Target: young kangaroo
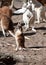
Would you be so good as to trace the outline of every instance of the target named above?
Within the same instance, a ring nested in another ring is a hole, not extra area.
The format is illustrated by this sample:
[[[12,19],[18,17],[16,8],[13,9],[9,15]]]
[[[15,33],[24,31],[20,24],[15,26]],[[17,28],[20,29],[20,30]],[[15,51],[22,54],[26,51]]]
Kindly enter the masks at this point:
[[[23,32],[23,30],[21,24],[18,24],[18,28],[15,34],[15,38],[17,47],[16,46],[16,51],[19,50],[21,50],[25,48],[24,42],[25,44],[25,38]]]

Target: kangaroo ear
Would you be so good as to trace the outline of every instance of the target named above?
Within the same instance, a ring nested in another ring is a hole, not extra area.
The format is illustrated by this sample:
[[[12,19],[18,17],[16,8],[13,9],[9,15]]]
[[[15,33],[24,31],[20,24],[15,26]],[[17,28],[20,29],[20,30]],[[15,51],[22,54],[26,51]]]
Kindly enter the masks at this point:
[[[18,21],[17,28],[18,30],[21,25],[20,21],[19,23]]]
[[[18,26],[21,26],[21,24],[22,23],[18,22]]]
[[[14,4],[14,0],[12,0],[11,3],[12,4],[8,7],[11,9],[13,8]]]
[[[19,25],[22,23],[18,22],[18,26]]]

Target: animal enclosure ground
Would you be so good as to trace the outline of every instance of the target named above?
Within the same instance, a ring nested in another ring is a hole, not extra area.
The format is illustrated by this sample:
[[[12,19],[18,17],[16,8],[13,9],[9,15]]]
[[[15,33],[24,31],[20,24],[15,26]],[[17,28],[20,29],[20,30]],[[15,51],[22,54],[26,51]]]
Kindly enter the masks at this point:
[[[21,57],[21,58],[20,62],[18,62],[15,64],[13,65],[46,65],[46,23],[42,22],[44,23],[36,24],[34,24],[35,28],[37,31],[35,34],[34,32],[30,30],[23,33],[27,33],[24,35],[30,38],[30,40],[25,40],[25,42],[26,50],[24,51],[16,51],[18,52],[15,51],[16,45],[15,44],[15,40],[12,36],[4,37],[1,30],[1,26],[0,29],[0,54],[3,53],[7,55],[9,55],[13,56],[14,59],[15,57],[15,56],[19,58]],[[22,22],[22,15],[16,15],[12,17],[12,19],[14,23],[18,22]],[[16,27],[16,26],[15,25],[15,27]],[[22,61],[21,62],[21,60],[22,60]]]

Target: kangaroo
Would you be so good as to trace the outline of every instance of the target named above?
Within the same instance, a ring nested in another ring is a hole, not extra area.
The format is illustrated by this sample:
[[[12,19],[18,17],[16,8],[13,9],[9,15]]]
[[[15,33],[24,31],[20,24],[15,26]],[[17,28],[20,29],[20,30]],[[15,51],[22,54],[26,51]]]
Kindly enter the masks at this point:
[[[21,50],[25,48],[24,42],[25,44],[25,38],[23,32],[22,26],[19,24],[18,23],[18,28],[16,32],[15,33],[15,39],[17,47],[16,46],[16,51],[19,50]]]
[[[13,6],[13,2],[12,0],[11,6],[7,7],[9,6],[6,6],[6,5],[1,8],[0,9],[0,18],[2,31],[4,36],[6,36],[6,35],[5,31],[9,31],[9,33],[13,32],[14,29],[12,20],[11,19],[11,18],[13,14],[12,9],[11,9]]]
[[[6,36],[6,32],[8,32],[11,33],[9,32],[14,33],[14,29],[12,20],[7,16],[3,14],[1,14],[1,25],[2,31],[4,36]]]

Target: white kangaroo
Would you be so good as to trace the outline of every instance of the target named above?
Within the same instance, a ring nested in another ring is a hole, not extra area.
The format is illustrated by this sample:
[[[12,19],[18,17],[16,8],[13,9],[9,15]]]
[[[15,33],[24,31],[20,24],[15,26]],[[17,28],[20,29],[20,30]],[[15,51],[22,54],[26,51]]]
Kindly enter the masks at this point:
[[[30,21],[33,16],[33,15],[28,8],[23,15],[23,21],[25,24],[25,28],[26,30],[29,29],[30,25]]]
[[[23,14],[23,21],[25,24],[25,29],[28,30],[30,26],[31,20],[33,18],[33,14],[30,10],[31,5],[29,4],[33,2],[32,1],[28,2],[27,3],[26,10]],[[32,29],[35,33],[36,31],[32,25]],[[25,6],[24,5],[24,7],[25,7]],[[33,22],[33,21],[32,20],[32,22]]]
[[[32,11],[34,11],[35,18],[35,22],[33,23],[40,23],[41,20],[42,22],[41,13],[43,7],[42,4],[35,0],[36,1],[32,0],[32,4],[31,3],[32,9]],[[33,4],[33,2],[34,2],[34,3]],[[30,1],[31,1],[31,0],[30,0]]]
[[[40,23],[42,20],[41,16],[42,6],[38,8],[35,8],[35,14],[36,12],[35,19],[38,19],[33,23]]]

